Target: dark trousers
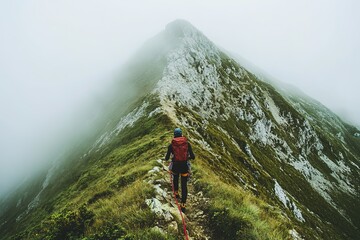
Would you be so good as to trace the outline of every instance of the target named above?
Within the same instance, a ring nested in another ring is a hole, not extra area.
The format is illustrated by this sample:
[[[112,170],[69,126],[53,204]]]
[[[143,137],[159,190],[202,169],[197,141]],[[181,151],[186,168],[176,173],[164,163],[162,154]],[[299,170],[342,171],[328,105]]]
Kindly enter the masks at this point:
[[[182,203],[186,203],[187,197],[187,183],[188,177],[187,175],[185,176],[181,176],[181,198]],[[181,174],[174,174],[173,172],[173,177],[174,191],[177,192],[179,188],[179,175]]]

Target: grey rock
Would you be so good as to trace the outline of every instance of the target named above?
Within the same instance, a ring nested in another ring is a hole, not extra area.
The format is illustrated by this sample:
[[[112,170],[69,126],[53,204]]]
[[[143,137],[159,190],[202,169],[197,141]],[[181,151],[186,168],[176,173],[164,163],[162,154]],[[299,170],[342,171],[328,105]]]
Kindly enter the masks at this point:
[[[158,199],[154,198],[150,199],[146,199],[145,201],[148,206],[149,206],[151,211],[155,213],[158,217],[165,219],[167,221],[169,221],[173,219],[173,217],[170,212],[169,210],[169,206],[166,204],[162,204]]]
[[[156,173],[160,172],[160,168],[157,166],[156,165],[153,169],[149,170],[148,174],[149,173],[152,174],[152,173]]]

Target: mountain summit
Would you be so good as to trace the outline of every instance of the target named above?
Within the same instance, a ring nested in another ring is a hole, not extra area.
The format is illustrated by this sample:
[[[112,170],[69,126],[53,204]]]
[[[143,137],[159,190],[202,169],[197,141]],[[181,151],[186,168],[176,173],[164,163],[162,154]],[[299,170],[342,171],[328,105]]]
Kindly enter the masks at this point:
[[[103,119],[90,137],[77,144],[73,151],[65,154],[42,176],[38,176],[1,202],[0,231],[4,239],[132,239],[178,239],[183,237],[182,224],[173,200],[164,156],[175,127],[181,127],[190,141],[197,158],[192,163],[193,173],[189,191],[189,206],[185,217],[189,236],[193,239],[358,239],[360,223],[359,195],[360,177],[360,139],[354,137],[360,131],[344,122],[322,105],[310,98],[283,91],[258,78],[222,51],[203,34],[185,20],[176,20],[166,26],[165,30],[145,43],[124,69],[121,84],[113,84],[111,104],[104,110]]]
[[[182,19],[178,19],[166,25],[165,31],[177,37],[183,37],[191,35],[200,34],[200,31],[195,28],[192,24],[187,21]]]

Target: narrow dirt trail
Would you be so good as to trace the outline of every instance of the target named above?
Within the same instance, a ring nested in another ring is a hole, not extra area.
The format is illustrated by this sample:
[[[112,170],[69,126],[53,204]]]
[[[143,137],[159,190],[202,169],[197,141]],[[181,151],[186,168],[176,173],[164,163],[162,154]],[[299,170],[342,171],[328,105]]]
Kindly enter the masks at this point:
[[[168,162],[158,159],[157,161],[158,165],[149,171],[149,177],[147,181],[154,186],[156,193],[155,198],[147,199],[146,202],[157,217],[156,228],[160,231],[181,236],[185,238],[180,214],[173,195],[171,182],[170,181],[170,175],[168,171]],[[209,199],[205,198],[201,192],[195,192],[194,188],[191,182],[188,185],[188,196],[186,214],[182,213],[186,223],[186,227],[189,239],[194,240],[202,240],[211,239],[209,232],[206,228],[207,217],[202,210],[203,206],[209,202]],[[195,179],[190,180],[195,182]]]
[[[190,183],[188,183],[188,188],[187,213],[187,222],[189,231],[193,230],[193,238],[191,238],[195,240],[211,239],[208,233],[209,231],[210,230],[206,230],[206,227],[208,219],[207,217],[201,209],[203,208],[205,204],[208,204],[209,199],[208,199],[204,197],[203,196],[202,192],[199,192],[195,193],[193,185]]]

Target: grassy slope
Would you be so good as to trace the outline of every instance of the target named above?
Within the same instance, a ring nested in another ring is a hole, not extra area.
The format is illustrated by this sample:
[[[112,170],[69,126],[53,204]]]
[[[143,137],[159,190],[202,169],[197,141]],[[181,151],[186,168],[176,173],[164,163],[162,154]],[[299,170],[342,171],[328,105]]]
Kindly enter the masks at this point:
[[[136,235],[154,225],[154,217],[144,200],[154,194],[151,186],[143,181],[147,172],[154,166],[155,162],[150,160],[157,159],[164,150],[162,146],[169,122],[166,117],[159,115],[152,118],[143,117],[134,127],[124,129],[122,133],[111,143],[112,147],[108,152],[98,155],[89,156],[86,165],[81,167],[81,175],[59,194],[53,197],[23,219],[17,231],[27,229],[18,235],[18,239],[57,239],[66,238],[66,233],[70,236],[89,236],[104,236],[122,232],[118,229],[124,229],[124,235],[134,233],[136,239]],[[10,231],[10,235],[15,233]],[[88,213],[82,215],[82,212]]]
[[[101,154],[90,156],[76,180],[58,195],[52,198],[26,217],[22,223],[26,230],[18,234],[18,239],[60,239],[84,237],[88,239],[104,239],[108,238],[126,236],[130,239],[171,239],[177,236],[164,235],[151,229],[155,223],[156,217],[149,209],[144,200],[153,196],[154,192],[152,187],[144,181],[147,173],[155,164],[155,160],[163,156],[171,136],[171,131],[174,126],[166,116],[159,114],[152,118],[142,117],[133,127],[124,129],[121,135],[114,139],[106,151]],[[193,164],[195,182],[194,186],[197,191],[202,191],[206,197],[210,197],[210,203],[203,206],[203,210],[210,220],[207,228],[212,229],[211,235],[216,239],[289,239],[289,230],[294,228],[306,236],[316,236],[329,239],[341,239],[332,228],[320,223],[316,217],[306,214],[307,224],[303,226],[296,221],[288,210],[277,207],[278,201],[265,190],[273,188],[270,175],[279,175],[280,162],[272,162],[264,157],[255,146],[252,146],[254,156],[263,164],[265,169],[274,169],[268,173],[250,161],[244,152],[238,150],[225,134],[215,127],[215,122],[211,122],[205,132],[203,138],[210,143],[213,152],[222,157],[215,157],[196,142],[191,142],[197,157]],[[301,179],[296,172],[288,168],[289,174],[293,174],[292,179],[298,183]],[[236,140],[240,147],[247,141],[244,137],[237,136]],[[230,133],[235,123],[225,122],[221,124],[226,127]],[[194,117],[193,124],[197,124],[198,117],[194,112],[182,113]],[[234,173],[238,173],[246,183],[245,186]],[[188,130],[190,139],[199,137]],[[324,230],[320,233],[311,228],[319,227]],[[280,178],[279,182],[282,186],[287,183]],[[156,104],[149,107],[149,111],[155,108]],[[227,146],[227,150],[223,151],[222,145]],[[276,166],[266,166],[270,163]],[[252,185],[257,184],[256,190]]]
[[[230,234],[233,238],[237,234],[245,234],[245,239],[286,239],[287,231],[294,228],[306,236],[317,236],[323,239],[342,239],[332,227],[322,223],[319,219],[305,212],[304,216],[307,221],[305,225],[300,224],[289,210],[285,209],[280,210],[276,205],[283,206],[268,190],[273,188],[273,180],[271,176],[283,176],[280,167],[284,168],[289,175],[277,178],[280,184],[287,187],[292,193],[292,189],[302,195],[301,200],[304,200],[304,194],[299,192],[298,186],[302,184],[310,195],[310,199],[316,200],[315,205],[322,207],[327,206],[327,209],[332,209],[327,204],[294,169],[288,166],[281,166],[281,162],[275,162],[253,147],[253,154],[265,168],[261,169],[234,147],[221,132],[208,127],[207,131],[212,137],[208,141],[214,146],[221,146],[223,142],[231,156],[223,154],[220,160],[215,157],[200,150],[201,157],[198,161],[201,166],[199,171],[201,172],[200,176],[204,175],[199,182],[203,185],[197,189],[207,189],[209,196],[213,200],[210,212],[210,217],[219,216],[214,221],[220,221],[219,228],[214,230],[218,237],[227,236],[225,239],[231,239]],[[239,227],[229,224],[235,220],[239,220]],[[214,147],[216,153],[222,153],[221,149]],[[280,213],[282,211],[286,212],[286,218]],[[247,220],[244,224],[240,224],[244,218]],[[237,176],[241,177],[245,184],[242,183]],[[225,217],[223,214],[224,209],[227,209]],[[316,227],[323,230],[318,232]],[[250,210],[251,217],[247,216]],[[244,192],[244,188],[249,190]]]
[[[151,118],[143,117],[133,127],[125,129],[112,143],[112,149],[100,156],[89,157],[87,164],[82,170],[80,176],[62,192],[51,200],[44,203],[38,209],[27,216],[22,222],[26,229],[19,233],[15,239],[66,239],[82,237],[86,239],[106,239],[126,236],[130,239],[169,239],[181,237],[181,233],[177,236],[164,235],[151,229],[155,223],[156,216],[150,211],[144,200],[154,195],[154,189],[144,180],[148,171],[156,164],[155,160],[164,155],[167,144],[171,138],[171,131],[174,126],[166,116],[159,114]],[[233,181],[233,177],[227,166],[215,162],[209,164],[213,159],[212,155],[203,150],[198,144],[193,143],[194,149],[198,157],[194,164],[194,176],[197,180],[194,184],[197,191],[203,191],[206,196],[210,198],[210,204],[205,206],[204,210],[210,220],[209,228],[213,229],[214,239],[235,239],[239,238],[254,239],[288,239],[288,229],[292,228],[290,221],[282,215],[280,209],[271,206],[255,196],[252,192],[246,191]]]
[[[317,194],[297,171],[285,163],[274,161],[275,155],[272,149],[264,148],[251,143],[245,136],[249,131],[249,123],[236,121],[234,116],[227,120],[212,120],[206,129],[203,128],[202,119],[195,113],[186,108],[177,114],[183,114],[191,123],[200,136],[189,130],[187,134],[190,138],[207,141],[215,155],[209,152],[196,142],[192,142],[197,158],[193,165],[195,181],[194,186],[197,191],[202,191],[210,200],[209,205],[204,205],[203,209],[210,220],[208,226],[214,239],[289,239],[288,230],[294,228],[308,238],[315,236],[322,239],[341,239],[340,232],[349,227],[342,217]],[[52,185],[53,190],[43,193],[48,200],[41,205],[18,223],[16,228],[9,228],[4,238],[18,233],[18,239],[65,239],[69,238],[102,239],[120,238],[126,236],[130,239],[162,239],[181,238],[181,233],[177,236],[163,235],[153,230],[156,218],[145,203],[145,199],[154,196],[154,190],[145,180],[146,174],[155,164],[155,160],[163,156],[166,151],[165,147],[169,142],[174,125],[166,116],[159,114],[151,118],[141,118],[132,128],[126,128],[108,146],[97,153],[87,157],[83,162],[69,162],[58,181]],[[269,190],[273,189],[273,177],[297,199],[312,211],[320,215],[320,219],[330,221],[340,229],[335,229],[329,224],[321,222],[317,216],[300,207],[306,220],[305,224],[298,223],[291,212],[283,206]],[[276,103],[283,111],[290,111],[296,118],[303,119],[283,98],[268,87],[262,86],[270,92]],[[264,168],[254,164],[244,152],[245,143],[249,145],[255,157]],[[241,149],[240,151],[228,137],[216,127],[218,125],[225,129],[232,137]],[[286,136],[285,131],[293,131],[292,129],[276,130],[288,142],[293,141]],[[157,107],[158,103],[152,102],[148,112]],[[224,62],[224,69],[233,63]],[[234,76],[230,76],[233,81],[239,81]],[[141,79],[145,81],[148,72]],[[79,159],[79,154],[71,159]],[[239,130],[246,134],[237,134]],[[338,221],[334,223],[334,215]],[[159,74],[155,71],[154,78]],[[352,228],[345,231],[351,232]],[[150,84],[147,88],[152,89]]]
[[[273,178],[276,178],[280,184],[296,199],[305,206],[305,209],[301,209],[307,221],[303,226],[300,232],[308,236],[317,236],[324,239],[334,239],[353,238],[356,234],[356,230],[331,206],[315,191],[299,172],[287,163],[275,160],[277,157],[273,149],[256,144],[251,143],[247,138],[250,130],[249,123],[242,121],[237,121],[235,115],[226,120],[216,119],[211,120],[204,130],[201,117],[187,108],[183,108],[177,113],[183,115],[184,118],[189,120],[190,126],[198,132],[202,137],[221,158],[213,156],[210,157],[208,163],[212,171],[223,177],[223,181],[227,184],[236,183],[240,184],[238,176],[240,175],[243,181],[245,180],[247,186],[257,184],[256,189],[250,188],[253,189],[255,194],[260,194],[267,202],[272,203],[277,201],[268,190],[274,188]],[[303,116],[297,112],[270,86],[257,81],[255,77],[250,75],[262,89],[266,89],[283,112],[291,112],[293,117],[300,120],[300,122],[305,120]],[[291,138],[287,133],[291,132],[296,136],[298,130],[298,126],[289,126],[289,129],[272,129],[279,136],[287,142],[295,153],[299,153],[299,149],[291,144],[295,139]],[[263,167],[263,169],[258,166],[245,155],[245,147],[246,143],[252,150],[253,154]],[[227,131],[230,136],[235,140],[242,151],[238,151],[234,145],[222,131],[218,130],[216,126],[220,126]],[[323,166],[318,166],[322,172],[325,172],[326,176],[332,177],[329,172],[324,171]],[[288,216],[292,217],[293,223],[298,222],[294,218],[292,213],[288,213]],[[319,162],[312,154],[311,161]],[[326,222],[331,222],[332,225],[322,223],[322,219]],[[347,233],[347,237],[339,233]],[[316,213],[312,214],[307,208]],[[226,151],[224,151],[222,146],[225,146]],[[272,115],[266,116],[271,119]],[[347,206],[350,210],[351,205]],[[240,94],[236,92],[232,94]]]
[[[284,172],[289,174],[283,178],[278,178],[282,185],[298,200],[322,219],[329,222],[335,227],[336,231],[345,233],[348,236],[342,236],[345,238],[353,238],[357,236],[358,232],[354,227],[317,193],[310,186],[297,171],[288,166]],[[336,136],[339,131],[333,126],[327,126],[328,123],[321,117],[320,113],[324,112],[325,107],[312,112],[308,109],[313,105],[309,99],[308,106],[303,108],[317,121],[311,121],[312,125],[320,139],[324,147],[323,152],[331,159],[341,159],[335,152],[343,152],[344,148]],[[359,199],[342,192],[334,192],[330,194],[341,208],[345,210],[352,220],[355,226],[359,226],[359,209],[355,206],[360,204]],[[272,94],[273,99],[283,112],[285,110],[297,116],[298,119],[305,120],[306,116],[302,116],[297,113],[282,96],[276,93],[270,85],[262,83]],[[320,160],[315,151],[308,155],[308,159],[314,167],[323,173],[326,178],[332,182],[337,182],[331,175],[332,171],[325,163]],[[346,141],[352,152],[359,156],[359,150],[354,150],[353,145],[359,144],[360,142],[356,143],[357,139],[345,135]],[[352,177],[351,182],[356,187],[359,182],[358,173],[354,168],[351,173]],[[273,176],[281,176],[283,175],[278,168],[274,168],[266,167],[271,171]],[[280,129],[278,132],[290,144],[292,141],[287,133]],[[346,156],[345,161],[357,162],[356,157],[352,155]],[[293,132],[296,136],[296,125],[294,129],[285,129],[285,131]],[[296,153],[299,149],[291,149]],[[325,123],[321,125],[321,119]],[[311,220],[315,217],[309,216]],[[316,225],[313,221],[311,224]],[[275,159],[275,154],[272,155]],[[286,167],[284,164],[282,167]],[[303,194],[305,191],[307,194]]]

